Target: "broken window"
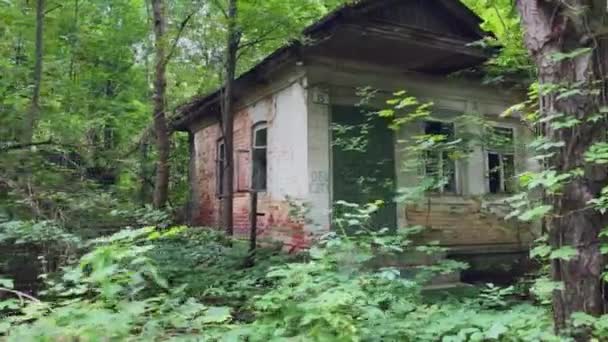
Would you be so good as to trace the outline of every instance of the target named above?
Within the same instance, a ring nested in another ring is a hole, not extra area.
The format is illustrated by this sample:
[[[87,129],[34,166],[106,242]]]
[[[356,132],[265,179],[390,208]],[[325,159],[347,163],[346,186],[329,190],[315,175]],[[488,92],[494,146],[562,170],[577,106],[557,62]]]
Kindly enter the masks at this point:
[[[223,139],[217,141],[216,152],[216,195],[221,198],[224,194],[224,188],[225,168],[226,156],[225,145]]]
[[[456,165],[454,160],[450,157],[450,153],[444,149],[438,148],[426,152],[425,169],[425,175],[432,177],[437,180],[440,192],[457,193],[456,178]],[[431,136],[439,142],[448,142],[454,139],[454,127],[453,123],[434,121],[426,121],[424,124],[425,135]]]
[[[262,191],[266,190],[267,186],[267,126],[265,122],[254,125],[253,130],[252,155],[252,190]]]
[[[504,193],[511,193],[515,191],[515,169],[514,146],[514,132],[512,128],[500,127],[493,127],[491,133],[487,150],[488,186],[489,192],[493,194]]]

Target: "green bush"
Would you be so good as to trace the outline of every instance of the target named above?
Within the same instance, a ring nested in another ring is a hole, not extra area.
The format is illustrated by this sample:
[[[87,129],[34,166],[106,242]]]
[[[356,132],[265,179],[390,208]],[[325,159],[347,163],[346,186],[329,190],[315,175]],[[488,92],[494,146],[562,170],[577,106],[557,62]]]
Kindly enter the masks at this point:
[[[377,234],[356,239],[330,238],[321,248],[314,248],[308,261],[288,264],[274,268],[267,276],[278,281],[278,285],[267,293],[253,299],[252,304],[257,317],[253,323],[237,327],[230,333],[239,335],[249,341],[287,340],[306,341],[556,341],[561,340],[552,334],[552,322],[549,312],[544,308],[523,303],[506,305],[510,291],[493,287],[483,292],[481,297],[459,298],[433,303],[424,298],[423,285],[429,274],[424,272],[411,279],[401,278],[399,270],[391,268],[369,268],[369,262],[373,257],[372,252],[380,246],[390,249],[399,249],[392,237],[384,238]],[[449,262],[432,265],[430,274],[450,272],[454,271],[454,264]]]
[[[243,242],[229,240],[212,230],[178,227],[169,229],[146,228],[135,230],[124,230],[111,236],[89,242],[89,251],[76,263],[64,268],[60,274],[50,276],[42,300],[20,296],[18,291],[10,292],[10,280],[0,281],[5,293],[15,296],[0,301],[0,312],[4,313],[0,330],[7,341],[260,341],[568,341],[553,335],[550,312],[547,307],[519,301],[513,295],[514,289],[489,286],[473,296],[448,296],[438,300],[430,299],[423,290],[427,281],[436,274],[453,272],[464,265],[448,261],[420,267],[407,278],[397,268],[382,268],[375,260],[378,254],[403,253],[411,249],[434,253],[436,246],[414,246],[408,236],[417,229],[400,230],[398,235],[382,232],[369,232],[347,237],[329,234],[306,254],[289,258],[274,249],[259,249],[255,266],[246,268],[247,248]],[[592,326],[603,337],[606,330],[603,321],[577,316],[579,327]]]
[[[202,331],[209,326],[230,320],[230,308],[205,305],[186,294],[185,285],[170,287],[168,281],[160,271],[154,259],[148,256],[156,247],[155,243],[183,233],[184,228],[175,228],[162,232],[150,227],[137,230],[124,230],[109,237],[94,240],[92,250],[83,256],[77,264],[65,267],[59,279],[48,281],[48,289],[45,294],[47,301],[43,302],[33,299],[21,307],[20,313],[11,315],[3,320],[2,328],[8,341],[37,341],[76,340],[94,341],[101,340],[153,340]],[[13,299],[3,302],[4,309],[14,310],[22,305]]]

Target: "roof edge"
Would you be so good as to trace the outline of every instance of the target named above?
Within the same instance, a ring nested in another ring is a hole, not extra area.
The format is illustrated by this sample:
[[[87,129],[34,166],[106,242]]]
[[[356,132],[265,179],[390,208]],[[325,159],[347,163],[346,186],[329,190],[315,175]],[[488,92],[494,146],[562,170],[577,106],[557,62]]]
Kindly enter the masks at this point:
[[[379,7],[402,1],[403,0],[361,0],[348,3],[331,11],[319,20],[305,28],[302,32],[303,35],[308,37],[315,36],[322,32],[326,31],[334,25],[338,23],[339,19],[355,15],[362,11],[372,10]],[[218,89],[204,95],[197,95],[187,102],[177,107],[175,111],[177,114],[171,121],[171,126],[174,130],[183,131],[187,131],[190,125],[203,114],[203,111],[207,109],[215,103],[219,102],[224,86]],[[267,68],[277,59],[299,54],[303,45],[298,39],[289,43],[281,47],[266,57],[260,62],[234,80],[238,84],[242,84]],[[459,0],[438,0],[444,7],[469,25],[480,38],[491,34],[482,30],[480,26],[482,19]]]

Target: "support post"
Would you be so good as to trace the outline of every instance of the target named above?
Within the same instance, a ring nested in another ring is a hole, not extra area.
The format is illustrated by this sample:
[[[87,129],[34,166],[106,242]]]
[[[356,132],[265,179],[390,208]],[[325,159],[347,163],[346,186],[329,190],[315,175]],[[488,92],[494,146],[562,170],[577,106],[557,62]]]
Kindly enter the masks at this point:
[[[258,195],[257,190],[250,190],[250,213],[249,217],[250,223],[250,236],[249,241],[250,243],[248,256],[246,261],[246,265],[251,268],[255,263],[255,256],[257,245],[257,233],[258,201]]]

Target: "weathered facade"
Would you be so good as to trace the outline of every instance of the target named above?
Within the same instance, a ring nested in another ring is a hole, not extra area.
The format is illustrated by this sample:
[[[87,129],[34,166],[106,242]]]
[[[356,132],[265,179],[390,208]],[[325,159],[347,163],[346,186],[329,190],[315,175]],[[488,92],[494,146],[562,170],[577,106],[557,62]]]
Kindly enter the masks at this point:
[[[481,145],[474,147],[468,158],[454,161],[454,177],[444,191],[430,193],[415,205],[392,204],[390,199],[382,210],[382,225],[422,225],[428,227],[426,238],[436,240],[456,251],[518,251],[526,249],[531,237],[529,228],[502,220],[500,200],[507,195],[507,176],[536,167],[527,157],[524,143],[532,135],[515,119],[502,118],[499,114],[521,99],[519,93],[485,85],[478,78],[447,76],[456,71],[480,65],[487,59],[488,53],[468,45],[483,38],[477,17],[456,0],[366,1],[340,9],[304,31],[313,41],[307,45],[292,45],[279,50],[238,79],[236,92],[237,110],[235,114],[235,174],[234,215],[235,231],[245,234],[249,226],[249,189],[260,189],[258,212],[265,214],[258,221],[261,236],[283,241],[289,249],[300,249],[307,246],[315,236],[331,229],[331,204],[338,200],[364,203],[375,198],[361,195],[352,180],[371,175],[389,179],[393,189],[415,185],[424,175],[424,170],[413,172],[404,169],[403,141],[436,128],[450,127],[453,134],[475,133],[482,129],[473,124],[454,125],[463,113],[474,113],[486,118],[491,125],[512,136],[515,143],[511,152],[495,151]],[[191,154],[192,220],[199,225],[214,226],[219,224],[223,151],[219,119],[219,91],[184,105],[174,127],[191,132]],[[406,90],[423,102],[433,101],[434,123],[416,123],[402,126],[396,132],[380,124],[370,130],[368,151],[364,158],[352,158],[335,147],[336,136],[332,131],[333,124],[356,124],[364,118],[357,104],[362,100],[357,91],[361,86],[380,90],[368,107],[382,109],[388,96],[397,90]],[[302,215],[293,215],[292,203],[305,204],[309,209]]]

